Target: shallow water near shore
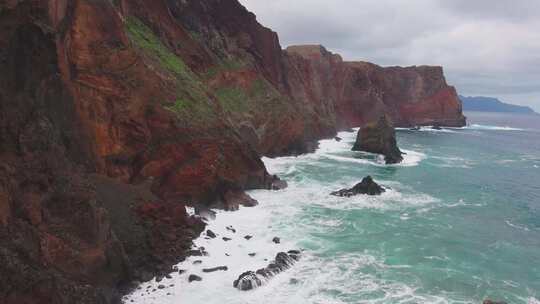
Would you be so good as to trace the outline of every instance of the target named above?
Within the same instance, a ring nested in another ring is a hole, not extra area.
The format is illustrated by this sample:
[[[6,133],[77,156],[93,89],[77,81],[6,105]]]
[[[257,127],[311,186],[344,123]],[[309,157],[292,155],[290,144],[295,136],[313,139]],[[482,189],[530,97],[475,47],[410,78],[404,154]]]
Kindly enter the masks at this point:
[[[356,132],[340,132],[341,141],[322,140],[316,153],[300,156],[264,160],[270,173],[278,175],[288,181],[289,188],[279,191],[256,190],[249,193],[261,204],[254,208],[242,208],[237,212],[218,211],[215,220],[208,220],[208,228],[218,235],[216,239],[198,238],[195,245],[205,247],[209,256],[191,257],[177,266],[186,272],[172,274],[172,278],[142,284],[140,289],[125,298],[125,303],[239,303],[480,303],[486,298],[516,303],[537,304],[540,297],[540,118],[532,116],[469,113],[469,127],[438,130],[424,128],[419,131],[397,130],[399,145],[406,154],[404,164],[388,166],[383,164],[381,158],[370,154],[350,151]],[[305,249],[302,258],[295,266],[272,279],[262,287],[250,292],[241,292],[232,287],[233,282],[242,272],[266,267],[279,251]],[[347,198],[329,196],[330,192],[355,185],[367,174],[389,190],[379,197],[358,196]],[[229,270],[203,273],[203,269],[226,265]],[[187,278],[191,274],[202,276],[202,282],[188,283]],[[272,237],[281,238],[281,244],[273,244]],[[232,225],[236,232],[225,228]]]

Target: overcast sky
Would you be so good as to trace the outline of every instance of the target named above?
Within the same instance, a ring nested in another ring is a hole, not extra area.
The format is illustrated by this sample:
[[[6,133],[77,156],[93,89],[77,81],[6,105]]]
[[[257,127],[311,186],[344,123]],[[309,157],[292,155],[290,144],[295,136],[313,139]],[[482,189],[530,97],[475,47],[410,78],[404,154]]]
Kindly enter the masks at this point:
[[[255,13],[262,24],[278,32],[283,47],[295,44],[322,44],[330,50],[341,54],[345,60],[364,60],[383,65],[443,65],[449,83],[456,86],[461,95],[477,95],[497,97],[507,102],[531,106],[540,112],[540,0],[321,0],[240,0],[246,7]]]

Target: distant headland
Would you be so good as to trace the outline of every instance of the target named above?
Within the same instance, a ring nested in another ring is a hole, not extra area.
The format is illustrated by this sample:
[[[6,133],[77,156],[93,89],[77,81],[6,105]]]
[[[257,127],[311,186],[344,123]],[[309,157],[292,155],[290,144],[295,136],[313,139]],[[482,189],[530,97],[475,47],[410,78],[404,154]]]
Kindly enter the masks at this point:
[[[463,111],[472,111],[493,112],[510,113],[521,114],[540,115],[531,108],[526,106],[515,105],[503,102],[497,98],[478,96],[472,97],[468,97],[460,95],[459,97],[463,104]]]

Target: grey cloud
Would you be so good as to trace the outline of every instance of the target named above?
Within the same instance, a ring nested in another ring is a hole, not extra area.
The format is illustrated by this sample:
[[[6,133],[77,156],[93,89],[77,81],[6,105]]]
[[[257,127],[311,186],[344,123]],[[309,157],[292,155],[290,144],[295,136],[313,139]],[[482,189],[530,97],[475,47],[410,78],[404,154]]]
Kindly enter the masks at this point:
[[[456,14],[467,17],[472,17],[476,18],[489,19],[510,20],[516,22],[522,22],[532,18],[537,18],[540,10],[540,1],[530,0],[438,0],[439,4],[443,8],[451,10]]]

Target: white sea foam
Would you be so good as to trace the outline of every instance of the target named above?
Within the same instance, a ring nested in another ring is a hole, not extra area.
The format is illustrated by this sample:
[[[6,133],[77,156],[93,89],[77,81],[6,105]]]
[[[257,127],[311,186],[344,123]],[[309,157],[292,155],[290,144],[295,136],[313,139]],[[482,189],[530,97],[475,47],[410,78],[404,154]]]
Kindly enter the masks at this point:
[[[474,203],[468,203],[466,202],[462,199],[460,199],[457,203],[449,204],[444,205],[443,207],[452,208],[469,206],[476,207],[484,207],[485,205],[486,204]]]
[[[191,216],[195,215],[195,208],[191,207],[186,207],[186,211],[189,216]]]
[[[471,124],[470,126],[464,127],[464,129],[479,130],[485,130],[504,131],[525,131],[525,129],[517,128],[506,126],[495,126],[476,124]]]
[[[377,199],[364,196],[349,200],[338,198],[335,206],[332,202],[327,202],[329,189],[325,188],[315,191],[318,187],[314,185],[309,189],[303,189],[307,184],[292,183],[290,188],[277,192],[258,190],[249,193],[261,203],[257,208],[242,208],[236,212],[217,211],[215,220],[210,220],[207,227],[219,236],[214,239],[208,239],[203,235],[195,241],[196,247],[204,247],[210,255],[201,257],[191,257],[177,267],[187,272],[181,274],[173,273],[171,279],[164,279],[159,283],[153,280],[140,286],[142,288],[125,298],[125,303],[163,304],[184,303],[196,304],[209,303],[222,303],[243,304],[260,302],[263,298],[265,303],[345,303],[334,296],[334,291],[351,295],[364,295],[370,299],[367,303],[381,303],[392,300],[404,300],[426,303],[443,299],[430,296],[417,295],[415,288],[402,283],[384,280],[370,275],[357,275],[363,267],[372,267],[383,269],[401,267],[408,267],[408,265],[385,265],[383,260],[367,253],[358,253],[335,257],[330,263],[308,251],[293,268],[273,278],[265,286],[250,292],[241,292],[232,287],[233,280],[246,270],[255,270],[267,265],[277,252],[298,248],[298,237],[304,237],[318,230],[325,233],[330,229],[339,228],[343,223],[338,219],[321,218],[317,221],[299,221],[298,212],[310,201],[315,205],[338,208],[380,208],[385,205],[388,209],[391,205],[384,202],[390,198],[398,199],[404,196],[394,189]],[[212,273],[203,273],[201,269],[228,265],[228,271],[219,271]],[[191,273],[203,277],[203,282],[188,283],[187,278]],[[281,244],[277,245],[271,241],[274,236],[281,237]],[[416,204],[420,200],[410,197],[407,204]],[[236,233],[226,229],[230,224],[236,229]],[[224,242],[221,237],[230,237],[232,241]],[[254,237],[249,240],[243,239],[246,234]],[[290,286],[293,278],[297,281],[296,286]],[[256,257],[249,257],[248,253],[256,253]],[[165,285],[165,289],[157,289],[158,285]],[[203,264],[192,264],[199,259]],[[397,186],[396,182],[391,182],[391,186]],[[317,240],[303,240],[311,243]]]
[[[433,156],[435,155],[428,157],[432,160],[430,164],[436,167],[447,168],[456,168],[469,169],[473,168],[476,164],[474,161],[460,157],[446,156]]]
[[[436,129],[432,127],[434,126],[423,126],[418,129],[404,128],[396,128],[396,130],[401,131],[421,132],[443,133],[456,133],[456,130],[459,130],[459,128],[444,128]]]
[[[505,220],[505,223],[509,226],[513,228],[525,231],[530,231],[530,229],[524,226],[512,223],[510,220]]]
[[[537,298],[530,297],[528,300],[528,304],[540,304],[540,300],[536,299]]]

